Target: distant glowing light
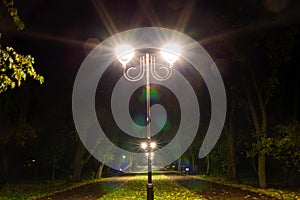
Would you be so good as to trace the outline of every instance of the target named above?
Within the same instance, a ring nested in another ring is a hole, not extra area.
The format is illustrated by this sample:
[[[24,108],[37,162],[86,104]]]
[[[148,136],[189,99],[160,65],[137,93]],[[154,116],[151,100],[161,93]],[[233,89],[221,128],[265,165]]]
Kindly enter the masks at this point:
[[[175,43],[169,43],[165,45],[161,48],[161,54],[164,59],[171,65],[169,66],[173,66],[173,65],[176,61],[180,55],[181,53],[181,49],[179,45]]]
[[[141,147],[142,149],[146,149],[148,146],[146,142],[142,142],[144,143],[141,143]]]
[[[133,58],[134,54],[134,49],[129,45],[120,45],[115,48],[115,52],[116,56],[120,63],[124,66],[126,66],[127,63]]]
[[[154,149],[155,149],[157,145],[156,142],[151,142],[150,145],[151,148]]]

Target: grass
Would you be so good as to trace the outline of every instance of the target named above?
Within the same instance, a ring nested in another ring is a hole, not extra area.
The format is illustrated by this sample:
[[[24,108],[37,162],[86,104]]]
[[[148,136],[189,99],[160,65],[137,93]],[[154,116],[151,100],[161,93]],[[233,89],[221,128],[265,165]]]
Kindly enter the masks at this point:
[[[163,175],[156,174],[153,175],[154,195],[154,200],[163,200],[167,199],[169,200],[176,199],[195,200],[199,200],[204,199],[200,195],[190,191],[184,187],[170,180],[167,176]],[[111,193],[104,195],[100,200],[116,200],[120,199],[124,200],[129,199],[146,199],[146,192],[147,176],[143,175],[139,175],[137,176],[131,177],[127,183],[117,190]]]
[[[65,191],[83,185],[93,182],[95,181],[93,180],[79,182],[75,182],[64,180],[57,180],[55,181],[32,181],[21,183],[12,184],[8,184],[2,188],[0,190],[0,200],[29,199],[35,199],[53,194],[57,192]]]
[[[233,183],[225,180],[227,179],[218,177],[201,175],[196,175],[198,176],[193,176],[193,177],[212,182],[217,183],[228,186],[241,189],[244,190],[254,192],[258,194],[262,194],[273,197],[278,199],[295,200],[300,200],[300,189],[294,190],[296,191],[283,190],[270,188],[264,189],[254,187],[249,185]]]
[[[144,173],[143,175],[129,176],[106,178],[95,180],[91,180],[79,182],[74,182],[65,180],[49,181],[34,181],[7,185],[0,190],[0,200],[7,200],[24,199],[33,200],[39,198],[48,196],[55,193],[65,191],[91,183],[104,183],[102,188],[103,188],[105,195],[99,199],[107,200],[122,199],[122,200],[131,199],[146,199],[146,189],[147,177]],[[199,194],[198,190],[206,190],[207,185],[198,185],[193,188],[188,189],[171,180],[170,177],[160,174],[154,174],[153,176],[154,194],[155,200],[166,199],[170,200],[175,199],[183,199],[187,200],[191,199],[195,200],[200,199],[205,199]],[[203,180],[217,183],[228,186],[269,196],[279,199],[297,200],[300,199],[300,191],[298,190],[293,191],[274,189],[271,188],[267,189],[261,189],[247,185],[229,182],[219,177],[198,175],[191,177]],[[123,182],[116,187],[113,183],[117,181]]]
[[[63,192],[75,188],[92,183],[96,183],[116,181],[123,179],[123,177],[111,177],[113,178],[96,179],[88,180],[84,180],[80,182],[74,182],[69,180],[41,181],[31,181],[20,183],[12,184],[8,184],[0,189],[0,200],[14,200],[25,199],[32,200],[37,199],[42,197],[46,197],[56,193]],[[110,192],[114,189],[113,187],[109,188],[109,184],[106,184],[104,189],[106,192]]]

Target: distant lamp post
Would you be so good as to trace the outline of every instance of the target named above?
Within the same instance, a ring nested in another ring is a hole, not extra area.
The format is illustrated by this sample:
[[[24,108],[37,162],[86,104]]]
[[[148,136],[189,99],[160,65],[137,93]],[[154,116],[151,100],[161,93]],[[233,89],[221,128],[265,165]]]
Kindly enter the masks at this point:
[[[155,57],[150,55],[147,53],[143,56],[139,58],[139,66],[135,67],[136,66],[127,67],[127,65],[131,60],[134,56],[135,53],[133,48],[129,45],[121,45],[116,47],[115,50],[116,57],[122,65],[123,70],[123,74],[126,79],[130,81],[137,81],[142,79],[145,73],[146,75],[146,108],[147,114],[146,118],[147,126],[146,125],[147,133],[147,141],[141,143],[141,148],[146,152],[148,160],[148,172],[147,195],[147,200],[153,200],[154,197],[152,179],[152,160],[154,155],[154,151],[157,146],[156,142],[151,141],[151,134],[150,125],[151,121],[150,110],[150,74],[157,80],[161,81],[166,80],[171,76],[173,64],[174,64],[180,55],[180,48],[177,44],[173,43],[168,43],[160,49],[161,56],[170,64],[167,66],[161,65],[157,66],[155,61]],[[137,74],[133,76],[131,75],[131,71],[137,71]],[[159,73],[159,70],[162,70],[166,72],[163,75]]]
[[[141,144],[141,148],[146,152],[145,154],[147,158],[148,164],[148,175],[147,192],[147,199],[149,200],[153,200],[154,196],[152,180],[152,161],[154,157],[154,151],[157,145],[156,146],[156,142],[151,141],[148,137],[147,142],[142,142]]]

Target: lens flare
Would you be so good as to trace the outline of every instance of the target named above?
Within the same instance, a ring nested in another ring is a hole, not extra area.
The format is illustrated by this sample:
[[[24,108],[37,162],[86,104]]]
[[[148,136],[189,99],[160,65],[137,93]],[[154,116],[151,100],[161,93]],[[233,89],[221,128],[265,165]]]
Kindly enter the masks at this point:
[[[127,45],[123,44],[125,45],[120,45],[115,48],[115,52],[116,56],[120,63],[124,66],[133,58],[134,54],[134,49],[129,45]]]
[[[164,59],[171,65],[169,66],[173,66],[173,65],[176,61],[180,55],[181,53],[181,49],[179,45],[175,43],[169,43],[165,45],[161,48],[161,54]]]
[[[161,95],[158,90],[152,87],[150,91],[150,98],[151,102],[158,102],[159,100]],[[144,87],[139,97],[139,101],[142,102],[146,102],[146,91]]]

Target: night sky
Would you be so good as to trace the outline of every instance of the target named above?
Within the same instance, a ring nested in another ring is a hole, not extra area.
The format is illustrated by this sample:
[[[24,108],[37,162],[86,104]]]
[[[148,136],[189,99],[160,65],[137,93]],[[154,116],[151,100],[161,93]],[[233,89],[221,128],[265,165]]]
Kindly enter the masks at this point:
[[[30,81],[31,102],[28,116],[28,120],[38,129],[48,128],[62,121],[72,122],[72,94],[73,84],[78,70],[86,55],[95,45],[116,33],[138,27],[157,26],[177,30],[187,34],[200,43],[206,49],[218,66],[224,80],[236,81],[239,76],[240,70],[236,70],[228,63],[230,51],[233,45],[239,46],[234,40],[248,34],[258,34],[275,29],[281,29],[292,26],[298,27],[300,19],[299,10],[299,1],[295,0],[266,0],[262,1],[242,0],[225,1],[215,0],[211,1],[199,0],[173,0],[169,1],[159,0],[76,0],[33,0],[29,1],[15,0],[16,5],[19,9],[19,14],[25,25],[25,31],[17,32],[11,21],[1,20],[1,30],[3,39],[9,46],[13,46],[20,53],[32,55],[35,59],[35,70],[46,78],[43,85]],[[112,69],[107,72],[108,76],[99,83],[99,98],[100,104],[103,108],[109,104],[109,100],[101,99],[102,96],[109,96],[109,90],[113,87],[113,83],[122,75],[121,68],[112,64]],[[202,79],[193,75],[193,69],[188,68],[182,71],[186,78],[190,76],[195,88],[203,92],[200,98],[204,111],[200,120],[209,121],[209,99],[205,85],[196,86]],[[288,76],[284,76],[282,80],[286,81]],[[108,129],[111,124],[107,122]],[[262,67],[261,72],[265,72]],[[107,120],[112,120],[108,116]]]

